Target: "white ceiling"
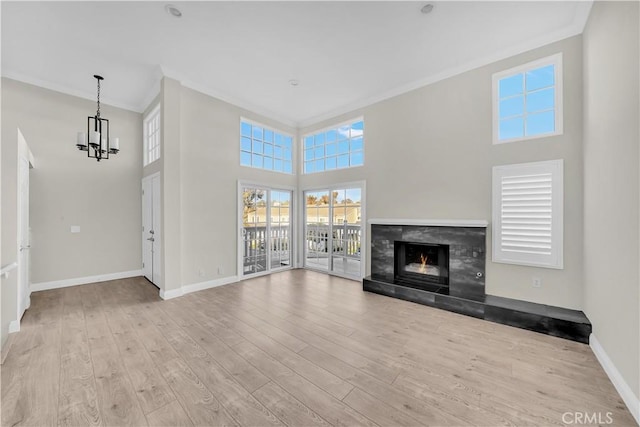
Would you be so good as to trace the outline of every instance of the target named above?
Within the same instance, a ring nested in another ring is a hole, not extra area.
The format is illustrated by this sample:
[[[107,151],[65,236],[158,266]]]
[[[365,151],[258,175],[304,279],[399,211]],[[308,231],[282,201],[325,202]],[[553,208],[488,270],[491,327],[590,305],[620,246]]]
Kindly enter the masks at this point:
[[[184,15],[177,20],[166,13],[162,2],[2,2],[2,75],[95,100],[95,73],[105,76],[102,98],[104,102],[142,112],[157,92],[161,74],[179,79],[184,85],[290,124],[302,126],[423,85],[472,68],[582,32],[591,5],[590,1],[565,2],[561,1],[511,2],[457,1],[435,2],[433,13],[426,15],[419,11],[426,2],[379,1],[375,2],[175,2]],[[289,79],[300,80],[299,87],[291,87]]]

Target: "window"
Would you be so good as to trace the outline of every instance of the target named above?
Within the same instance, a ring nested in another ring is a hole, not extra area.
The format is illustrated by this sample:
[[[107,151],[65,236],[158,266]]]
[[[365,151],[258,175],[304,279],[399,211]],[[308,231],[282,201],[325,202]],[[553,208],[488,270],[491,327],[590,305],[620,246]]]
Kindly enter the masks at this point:
[[[241,124],[240,149],[240,161],[241,165],[251,167],[292,174],[292,137],[261,125],[242,119]]]
[[[312,134],[303,137],[303,170],[305,174],[358,166],[364,165],[364,123],[362,118],[343,125]]]
[[[563,160],[554,160],[533,163],[499,166],[493,167],[493,262],[517,264],[559,269],[563,268]]]
[[[143,132],[144,146],[143,161],[145,166],[159,159],[160,157],[160,105],[158,105],[143,119]]]
[[[562,54],[558,54],[501,72],[493,75],[493,138],[494,144],[509,142],[562,134]]]

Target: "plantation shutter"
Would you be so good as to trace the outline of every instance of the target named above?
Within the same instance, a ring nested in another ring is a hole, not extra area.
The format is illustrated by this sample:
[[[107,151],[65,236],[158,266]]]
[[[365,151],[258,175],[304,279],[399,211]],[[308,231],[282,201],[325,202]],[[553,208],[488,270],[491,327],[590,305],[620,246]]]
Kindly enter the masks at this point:
[[[562,225],[563,220],[562,207],[562,171],[563,167],[562,160],[493,167],[493,261],[498,262],[554,268],[562,268]]]

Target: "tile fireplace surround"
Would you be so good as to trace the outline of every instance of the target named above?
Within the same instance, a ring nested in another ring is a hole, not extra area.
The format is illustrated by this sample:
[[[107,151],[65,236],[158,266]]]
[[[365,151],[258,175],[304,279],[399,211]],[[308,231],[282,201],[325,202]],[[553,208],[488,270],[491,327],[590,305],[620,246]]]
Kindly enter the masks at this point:
[[[363,280],[363,290],[414,302],[487,320],[577,341],[587,343],[591,330],[591,325],[584,312],[489,295],[485,293],[486,241],[487,220],[400,220],[374,219],[369,221],[371,225],[371,275]],[[442,288],[417,286],[397,278],[394,269],[394,242],[407,242],[449,245],[449,286]]]

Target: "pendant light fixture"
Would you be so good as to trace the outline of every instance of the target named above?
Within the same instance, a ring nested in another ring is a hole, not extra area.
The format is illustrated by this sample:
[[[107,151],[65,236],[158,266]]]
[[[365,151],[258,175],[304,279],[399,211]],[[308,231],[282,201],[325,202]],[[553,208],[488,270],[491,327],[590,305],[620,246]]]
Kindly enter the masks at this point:
[[[89,116],[87,123],[87,132],[78,132],[76,146],[81,151],[87,151],[88,158],[94,158],[98,161],[109,158],[109,154],[117,154],[119,151],[119,138],[110,138],[109,129],[109,120],[100,116],[100,83],[104,78],[98,75],[94,75],[97,81],[97,110],[95,116]]]

